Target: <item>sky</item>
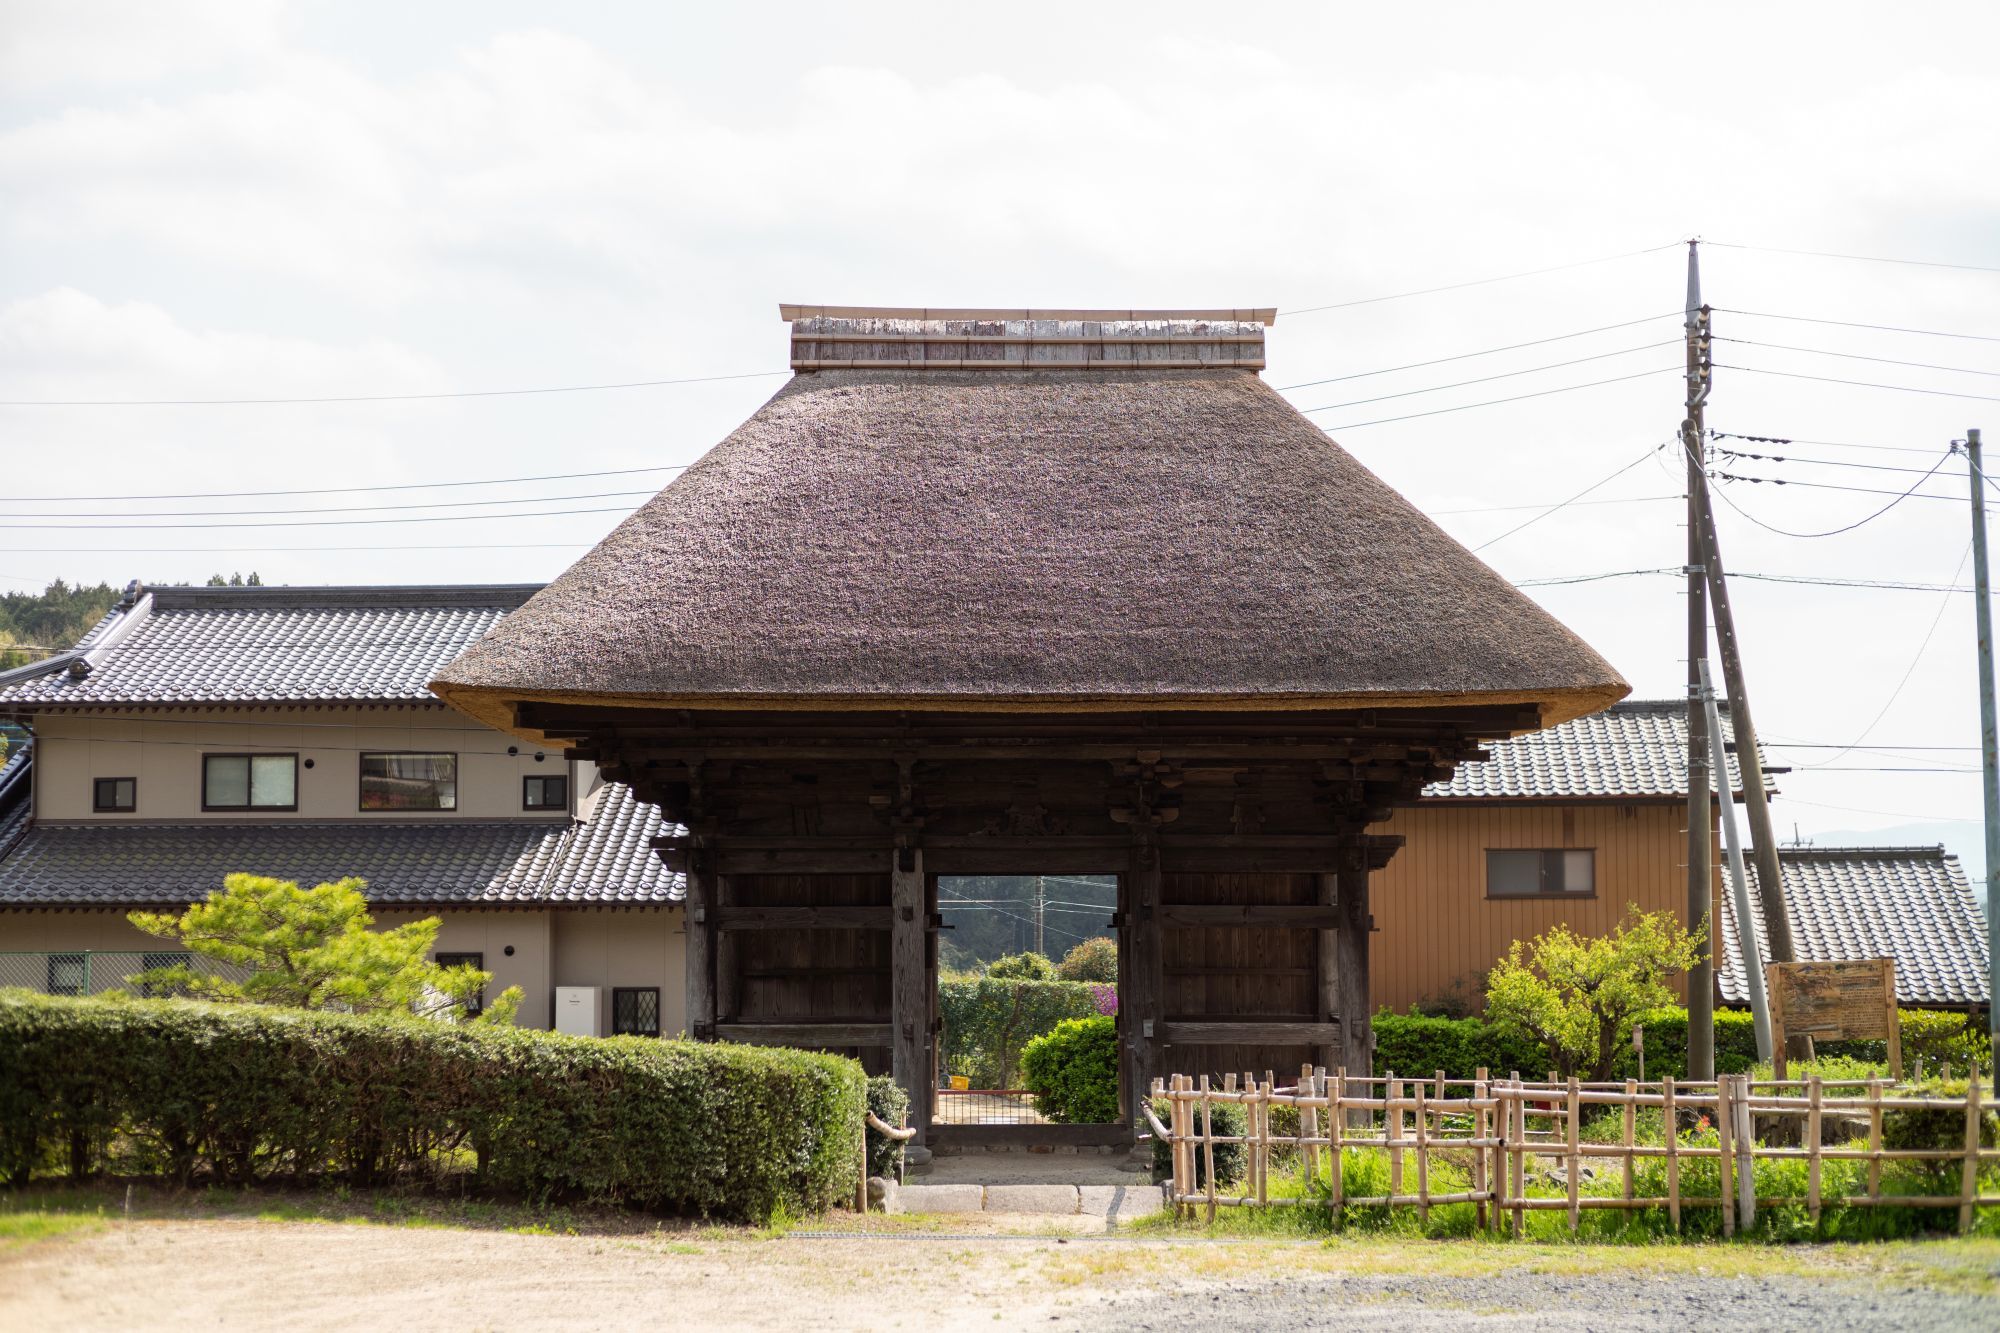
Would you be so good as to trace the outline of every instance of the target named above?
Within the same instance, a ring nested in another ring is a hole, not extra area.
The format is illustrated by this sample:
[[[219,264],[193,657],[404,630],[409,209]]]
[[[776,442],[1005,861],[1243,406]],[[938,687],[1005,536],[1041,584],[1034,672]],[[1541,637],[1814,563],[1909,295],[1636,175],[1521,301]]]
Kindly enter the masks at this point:
[[[1999,7],[1972,4],[1550,5],[789,5],[0,2],[0,587],[35,590],[51,579],[172,582],[255,569],[269,583],[547,580],[781,385],[787,347],[778,302],[1009,306],[1278,306],[1265,377],[1347,449],[1608,656],[1644,698],[1684,694],[1682,585],[1664,574],[1538,582],[1682,566],[1680,315],[1693,236],[1718,338],[1710,428],[1793,441],[1715,458],[1718,480],[1720,540],[1732,573],[1933,585],[1886,590],[1739,578],[1734,589],[1748,680],[1782,786],[1778,827],[1816,841],[1945,841],[1981,874],[1973,598],[1934,587],[1971,583],[1966,469],[1945,450],[1972,425],[2000,433]],[[501,485],[247,497],[213,495],[555,477]],[[185,400],[488,395],[367,402],[189,403]]]

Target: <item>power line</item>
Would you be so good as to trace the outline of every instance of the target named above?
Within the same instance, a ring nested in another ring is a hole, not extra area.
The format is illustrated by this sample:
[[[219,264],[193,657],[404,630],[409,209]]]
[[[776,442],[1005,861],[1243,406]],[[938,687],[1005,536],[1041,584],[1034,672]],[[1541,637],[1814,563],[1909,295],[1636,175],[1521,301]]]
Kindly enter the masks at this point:
[[[1838,320],[1742,310],[1720,307],[1711,307],[1714,311],[1754,318],[1759,318],[1879,331],[1987,342],[2000,342],[2000,336],[1946,331]]]
[[[1741,516],[1759,527],[1778,535],[1804,539],[1814,539],[1835,536],[1854,530],[1884,515],[1908,498],[1918,493],[1918,488],[1956,452],[1955,446],[1939,457],[1936,463],[1906,491],[1873,513],[1844,526],[1819,532],[1797,532],[1776,527],[1748,513],[1730,497],[1725,489],[1717,488],[1713,493]],[[1785,483],[1812,485],[1817,483]]]
[[[1787,574],[1778,574],[1731,570],[1726,577],[1732,580],[1748,580],[1802,585],[1871,590],[1960,593],[1971,593],[1976,590],[1969,586],[1899,581],[1856,579]],[[1563,586],[1634,577],[1657,576],[1684,577],[1684,571],[1677,566],[1515,581],[1515,586],[1521,588]]]
[[[1677,248],[1684,242],[1676,241],[1667,244],[1629,252],[1535,269],[1404,292],[1281,311],[1280,315],[1293,316],[1354,307],[1487,285],[1607,263]]]
[[[1563,501],[1543,511],[1473,548],[1474,553],[1484,550],[1538,522],[1545,517],[1581,500],[1592,492],[1611,482],[1637,466],[1659,450],[1666,446],[1662,444],[1650,446],[1639,455],[1610,474]]]
[[[1809,446],[1883,452],[1906,453],[1928,455],[1934,451],[1935,446],[1896,446],[1757,435],[1710,431],[1710,439],[1734,439],[1748,442],[1781,445],[1803,444]]]
[[[1383,375],[1502,353],[1630,327],[1680,315],[1680,310],[1662,314],[1569,333],[1387,368],[1332,377],[1278,387],[1280,392]]]
[[[453,502],[425,502],[408,504],[323,506],[293,508],[179,511],[0,511],[0,518],[122,518],[189,517],[384,512],[438,508],[463,508],[532,503],[556,503],[603,498],[651,497],[657,492],[649,490],[623,491],[547,496],[524,496]]]
[[[1979,272],[2000,273],[2000,267],[1893,257],[1875,256],[1749,245],[1704,239],[1700,243],[1706,246],[1751,252],[1831,259],[1858,262],[1925,267]]]
[[[312,520],[284,520],[242,523],[173,523],[140,525],[136,528],[126,524],[74,523],[16,525],[14,531],[57,530],[95,530],[154,531],[161,530],[278,527],[309,527],[433,523],[613,513],[626,514],[633,512],[630,507],[599,507],[592,508],[501,514],[451,515],[419,518]]]
[[[1921,474],[1924,470],[1911,467],[1853,462],[1842,460],[1821,459],[1792,455],[1768,454],[1718,447],[1714,450],[1718,454],[1730,458],[1800,464],[1908,474]]]
[[[1611,505],[1672,500],[1677,501],[1684,500],[1684,496],[1663,494],[1593,500],[1571,501],[1567,506],[1550,504],[1546,502],[1448,510],[1423,510],[1426,515],[1433,518],[1458,515],[1522,511],[1527,510],[1550,510],[1557,507],[1578,507]]]
[[[2000,396],[1972,394],[1925,388],[1858,381],[1837,377],[1819,376],[1804,373],[1717,363],[1717,368],[1757,374],[1805,380],[1816,382],[1937,396],[1967,400],[2000,402]]]
[[[331,487],[306,489],[193,493],[105,495],[23,496],[8,497],[15,502],[110,502],[233,498],[259,498],[451,488],[593,478],[686,470],[692,463],[562,474],[369,486]]]
[[[1960,504],[1965,503],[1965,497],[1922,492],[1897,492],[1880,488],[1851,486],[1803,479],[1753,476],[1718,470],[1710,474],[1717,479],[1794,488],[1830,490],[1852,493],[1899,496],[1905,498],[1931,499]],[[1927,472],[1920,474],[1920,482],[1934,474]]]
[[[0,400],[0,407],[134,407],[319,404],[467,399],[605,391],[760,378],[791,374],[788,369],[697,377],[512,389],[423,393],[249,398],[118,400]]]
[[[2000,378],[2000,371],[1996,371],[1887,358],[1823,349],[1771,343],[1754,340],[1714,336],[1711,341],[1733,344],[1899,366]]]
[[[89,548],[67,547],[0,548],[0,552],[12,554],[92,554],[107,555],[130,554],[268,554],[359,551],[374,552],[436,550],[462,551],[469,550],[575,549],[592,546],[593,542],[529,543],[507,542],[480,544],[444,543],[440,544],[390,545],[245,547]]]
[[[1502,398],[1380,419],[1320,427],[1325,433],[1421,418],[1436,415],[1515,402],[1627,381],[1670,371],[1680,374],[1681,366],[1667,366],[1587,383],[1556,388]]]
[[[1552,370],[1679,344],[1680,339],[1670,339],[1650,344],[1607,352],[1546,365],[1500,373],[1461,381],[1356,400],[1301,409],[1305,413],[1335,410],[1463,387]]]

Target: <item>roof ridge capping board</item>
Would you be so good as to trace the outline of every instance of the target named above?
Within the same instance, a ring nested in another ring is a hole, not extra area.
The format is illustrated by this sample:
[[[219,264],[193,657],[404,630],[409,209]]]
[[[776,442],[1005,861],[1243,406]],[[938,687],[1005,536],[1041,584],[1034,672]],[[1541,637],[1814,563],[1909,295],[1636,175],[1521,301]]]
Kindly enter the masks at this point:
[[[1265,367],[1264,328],[1276,321],[1276,308],[1138,310],[1038,309],[984,309],[783,305],[780,314],[792,324],[791,367],[796,371],[827,369],[967,370],[1078,369],[1135,370],[1176,369],[1237,369],[1259,371]]]

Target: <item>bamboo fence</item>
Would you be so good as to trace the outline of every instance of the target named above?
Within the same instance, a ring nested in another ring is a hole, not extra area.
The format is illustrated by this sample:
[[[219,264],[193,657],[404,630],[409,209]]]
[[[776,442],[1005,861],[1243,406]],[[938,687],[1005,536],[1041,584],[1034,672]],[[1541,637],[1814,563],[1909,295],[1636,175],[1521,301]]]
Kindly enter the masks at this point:
[[[1899,1086],[1891,1080],[1767,1080],[1731,1074],[1712,1081],[1594,1082],[1489,1077],[1483,1068],[1470,1080],[1396,1075],[1363,1078],[1306,1066],[1293,1086],[1281,1088],[1272,1074],[1155,1080],[1152,1097],[1167,1102],[1167,1124],[1146,1108],[1154,1136],[1170,1145],[1170,1201],[1182,1216],[1203,1210],[1211,1222],[1221,1207],[1410,1207],[1425,1221],[1433,1206],[1472,1204],[1479,1228],[1521,1235],[1527,1211],[1564,1210],[1574,1232],[1585,1210],[1666,1209],[1676,1230],[1686,1208],[1719,1209],[1724,1235],[1754,1225],[1757,1208],[1800,1203],[1816,1223],[1824,1206],[1957,1207],[1959,1231],[1970,1231],[1976,1207],[2000,1206],[2000,1195],[1980,1193],[1980,1167],[2000,1160],[2000,1150],[1982,1146],[1982,1117],[1995,1103],[1993,1080],[1970,1070],[1966,1094],[1950,1097]],[[1958,1112],[1964,1123],[1963,1142],[1946,1148],[1884,1148],[1884,1118],[1906,1112]],[[1881,1192],[1884,1162],[1958,1162],[1958,1189],[1952,1194],[1892,1195]],[[1355,1194],[1347,1187],[1344,1151],[1379,1149],[1387,1161],[1387,1193]],[[1274,1154],[1302,1163],[1310,1179],[1320,1179],[1323,1153],[1325,1188],[1306,1197],[1273,1196],[1270,1187]],[[1678,1131],[1642,1143],[1636,1131],[1639,1110],[1658,1108],[1663,1126],[1674,1127],[1700,1116],[1717,1132],[1714,1142],[1687,1142]],[[1804,1194],[1758,1194],[1757,1162],[1805,1161]],[[1867,1162],[1865,1193],[1824,1193],[1823,1165],[1831,1160]],[[1217,1145],[1243,1145],[1243,1180],[1229,1193],[1218,1187],[1214,1166]],[[1692,1161],[1714,1161],[1719,1192],[1690,1195],[1682,1190],[1683,1170]],[[1637,1163],[1663,1158],[1664,1194],[1637,1194]],[[1583,1193],[1585,1169],[1612,1162],[1619,1193]],[[1606,1107],[1620,1130],[1617,1142],[1586,1141],[1582,1129]],[[1214,1107],[1241,1106],[1243,1132],[1217,1133]],[[1823,1144],[1830,1119],[1851,1128],[1867,1147]],[[1433,1170],[1446,1161],[1469,1187],[1433,1190]],[[1274,1132],[1272,1111],[1289,1107],[1298,1113],[1291,1133]],[[1562,1194],[1529,1194],[1530,1179],[1559,1179]],[[1796,1133],[1772,1132],[1787,1121],[1800,1122]]]

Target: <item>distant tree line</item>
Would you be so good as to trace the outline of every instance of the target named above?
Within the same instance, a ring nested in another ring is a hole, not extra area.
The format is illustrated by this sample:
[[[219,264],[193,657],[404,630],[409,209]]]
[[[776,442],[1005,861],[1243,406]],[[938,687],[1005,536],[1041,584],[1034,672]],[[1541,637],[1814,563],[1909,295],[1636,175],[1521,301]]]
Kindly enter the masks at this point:
[[[26,665],[71,648],[117,601],[122,591],[107,583],[72,585],[58,578],[41,593],[9,592],[0,595],[0,670]],[[260,575],[253,570],[247,576],[241,573],[213,574],[206,581],[206,586],[262,586]]]

